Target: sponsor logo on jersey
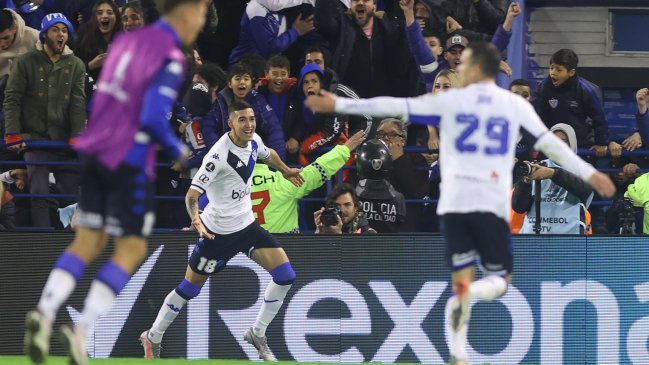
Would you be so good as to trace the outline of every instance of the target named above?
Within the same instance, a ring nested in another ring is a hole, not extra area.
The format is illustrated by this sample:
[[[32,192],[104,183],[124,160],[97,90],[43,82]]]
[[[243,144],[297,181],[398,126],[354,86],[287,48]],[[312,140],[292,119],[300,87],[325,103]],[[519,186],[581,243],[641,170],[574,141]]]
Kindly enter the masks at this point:
[[[215,168],[215,167],[214,163],[210,162],[206,165],[206,170],[209,172],[213,172]]]
[[[220,159],[219,160],[219,156],[218,154],[214,154],[213,156],[212,154],[212,159],[219,161]]]
[[[242,190],[234,189],[232,191],[231,198],[234,200],[240,201],[250,194],[251,193],[251,189],[248,187],[246,187],[246,188]]]

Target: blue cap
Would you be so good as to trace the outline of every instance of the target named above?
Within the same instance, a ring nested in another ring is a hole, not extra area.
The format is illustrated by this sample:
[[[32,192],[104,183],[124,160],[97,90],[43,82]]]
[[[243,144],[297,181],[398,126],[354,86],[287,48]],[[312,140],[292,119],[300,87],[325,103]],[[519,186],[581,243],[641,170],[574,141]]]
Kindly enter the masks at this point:
[[[68,29],[68,33],[70,37],[72,36],[74,29],[72,25],[65,16],[61,13],[53,13],[49,14],[42,18],[41,25],[40,38],[42,42],[45,34],[49,28],[58,23],[63,23]]]

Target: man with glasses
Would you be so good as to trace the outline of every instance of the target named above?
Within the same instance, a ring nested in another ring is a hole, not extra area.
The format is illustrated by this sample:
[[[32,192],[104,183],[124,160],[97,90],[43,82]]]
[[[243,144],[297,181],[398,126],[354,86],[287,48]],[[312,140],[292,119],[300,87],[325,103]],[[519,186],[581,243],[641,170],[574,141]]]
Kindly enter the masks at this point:
[[[392,185],[396,190],[404,195],[406,199],[422,199],[427,198],[429,190],[428,171],[417,167],[427,167],[428,165],[424,157],[418,153],[405,153],[404,148],[406,144],[407,136],[407,126],[405,122],[399,119],[392,118],[388,118],[381,121],[377,129],[376,137],[386,143],[392,157],[393,163],[393,170],[391,175],[388,179]],[[406,204],[406,215],[408,218],[400,227],[400,232],[415,232],[421,230],[422,208],[422,204]]]

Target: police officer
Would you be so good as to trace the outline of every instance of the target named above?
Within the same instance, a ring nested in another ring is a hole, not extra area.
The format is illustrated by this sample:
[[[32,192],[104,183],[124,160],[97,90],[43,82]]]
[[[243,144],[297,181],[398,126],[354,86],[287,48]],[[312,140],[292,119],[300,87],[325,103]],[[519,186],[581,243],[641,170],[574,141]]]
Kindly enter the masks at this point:
[[[356,164],[360,180],[356,188],[356,193],[361,204],[361,209],[365,214],[371,227],[380,233],[394,233],[399,232],[400,225],[405,221],[406,215],[405,197],[400,192],[396,191],[387,179],[392,169],[393,161],[389,149],[383,141],[377,139],[373,139],[362,144],[358,151]]]

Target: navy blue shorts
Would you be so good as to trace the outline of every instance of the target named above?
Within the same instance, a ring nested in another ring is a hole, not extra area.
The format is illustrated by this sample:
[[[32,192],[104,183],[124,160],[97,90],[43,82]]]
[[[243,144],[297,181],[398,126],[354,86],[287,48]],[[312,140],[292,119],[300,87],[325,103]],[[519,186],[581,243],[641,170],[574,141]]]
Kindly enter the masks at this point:
[[[442,216],[440,227],[446,242],[447,259],[452,270],[456,271],[475,264],[478,257],[483,268],[488,274],[497,274],[503,276],[512,272],[513,262],[510,228],[506,221],[492,213],[450,213]]]
[[[94,229],[104,229],[110,235],[119,237],[132,235],[144,237],[149,235],[155,221],[154,204],[154,194],[155,188],[153,182],[148,179],[143,169],[123,164],[112,172],[94,157],[80,156],[81,162],[81,192],[79,206],[78,225]]]
[[[195,247],[189,259],[189,265],[193,271],[199,274],[206,275],[218,272],[222,270],[230,259],[240,252],[250,256],[252,249],[263,248],[279,248],[280,245],[273,235],[262,228],[256,221],[239,231],[230,234],[222,235],[211,233],[216,236],[213,240],[201,238]]]

